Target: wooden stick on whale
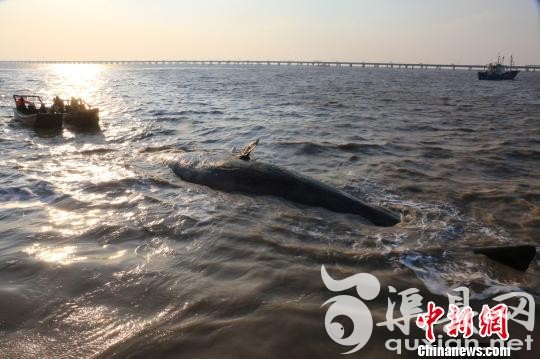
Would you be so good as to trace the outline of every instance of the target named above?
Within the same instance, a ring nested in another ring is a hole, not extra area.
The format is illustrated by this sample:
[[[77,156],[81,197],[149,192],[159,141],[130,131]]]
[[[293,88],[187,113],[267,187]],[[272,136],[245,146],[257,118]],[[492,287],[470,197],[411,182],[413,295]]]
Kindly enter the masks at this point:
[[[238,156],[238,158],[246,161],[250,160],[250,155],[251,153],[259,143],[259,139],[256,139],[256,140],[252,142],[243,148],[240,152]]]

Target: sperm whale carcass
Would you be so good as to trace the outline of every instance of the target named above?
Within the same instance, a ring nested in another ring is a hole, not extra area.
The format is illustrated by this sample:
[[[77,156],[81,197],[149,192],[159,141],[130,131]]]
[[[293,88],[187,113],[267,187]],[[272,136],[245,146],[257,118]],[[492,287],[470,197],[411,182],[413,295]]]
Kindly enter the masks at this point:
[[[176,175],[186,181],[207,186],[221,191],[276,196],[296,203],[323,208],[336,212],[355,214],[363,217],[375,225],[388,227],[400,223],[400,217],[391,211],[375,206],[369,205],[338,189],[332,187],[320,181],[281,167],[263,162],[246,160],[245,152],[242,159],[233,157],[215,161],[211,160],[202,160],[187,156],[171,162],[169,165]]]

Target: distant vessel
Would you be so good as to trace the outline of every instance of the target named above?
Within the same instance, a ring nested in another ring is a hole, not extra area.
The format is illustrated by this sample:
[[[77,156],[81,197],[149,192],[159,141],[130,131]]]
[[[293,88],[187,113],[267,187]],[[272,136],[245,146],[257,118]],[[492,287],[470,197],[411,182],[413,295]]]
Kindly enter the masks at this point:
[[[504,63],[504,56],[502,60],[498,56],[497,62],[488,64],[487,70],[478,72],[478,76],[479,80],[512,80],[516,77],[519,72],[518,70],[511,70],[514,65],[512,55],[511,57],[510,64],[508,68]]]

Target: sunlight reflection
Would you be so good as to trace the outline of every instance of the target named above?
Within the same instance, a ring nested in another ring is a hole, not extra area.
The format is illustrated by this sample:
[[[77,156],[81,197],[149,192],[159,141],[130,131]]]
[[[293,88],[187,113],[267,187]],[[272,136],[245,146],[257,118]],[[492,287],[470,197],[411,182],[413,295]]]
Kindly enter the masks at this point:
[[[120,250],[118,251],[114,254],[108,257],[108,259],[116,259],[121,257],[123,256],[128,252],[125,250]]]
[[[131,337],[135,337],[137,333],[141,332],[146,328],[168,317],[185,310],[188,307],[184,304],[181,310],[177,310],[174,306],[169,306],[162,308],[157,308],[146,319],[142,316],[123,313],[116,307],[100,304],[95,305],[76,300],[75,302],[69,303],[62,308],[64,315],[59,316],[59,321],[70,327],[80,327],[85,328],[86,337],[88,345],[98,348],[108,348],[121,341]]]
[[[107,192],[97,191],[86,191],[85,188],[109,184],[111,190],[118,189],[119,193],[111,202],[107,199],[108,204],[115,204],[129,201],[135,199],[131,193],[120,194],[124,188],[122,182],[123,179],[134,178],[136,175],[131,169],[127,168],[122,163],[116,164],[111,161],[107,162],[95,163],[87,157],[81,156],[69,158],[64,154],[81,150],[68,146],[58,146],[57,148],[49,150],[54,157],[64,157],[61,162],[52,162],[44,164],[44,169],[48,172],[56,174],[56,187],[64,193],[68,194],[77,200],[92,203],[107,196]]]
[[[73,96],[82,98],[89,103],[95,102],[97,100],[98,88],[97,84],[102,80],[102,73],[105,67],[104,65],[94,64],[52,64],[50,67],[53,78],[55,94],[65,98]]]
[[[49,173],[56,173],[55,184],[57,190],[67,196],[61,203],[61,206],[47,206],[45,210],[48,218],[46,225],[42,226],[41,231],[46,232],[52,231],[67,236],[79,235],[98,225],[107,223],[113,220],[128,220],[134,216],[136,212],[126,207],[120,213],[116,211],[115,207],[138,201],[144,196],[126,190],[121,180],[133,176],[132,172],[119,165],[110,164],[96,164],[79,157],[71,160],[64,160],[60,167],[58,162],[49,163],[43,166]],[[111,191],[116,191],[115,195],[111,196]],[[106,209],[101,204],[107,204]],[[85,207],[82,211],[81,206]]]
[[[133,172],[118,164],[110,163],[93,163],[81,156],[76,158],[68,159],[63,159],[62,164],[62,172],[58,173],[58,169],[59,163],[55,162],[44,164],[45,169],[57,174],[59,182],[68,184],[89,182],[93,184],[97,184],[103,182],[118,181],[128,176],[132,176]],[[62,156],[71,150],[60,146],[49,151],[54,156]]]
[[[36,243],[29,247],[23,250],[25,253],[38,259],[46,262],[55,263],[63,265],[67,265],[78,261],[82,261],[87,259],[87,257],[77,256],[75,255],[76,247],[72,245],[68,246],[54,247],[42,247],[40,244]]]
[[[12,201],[10,202],[0,203],[0,210],[22,209],[31,208],[39,208],[42,203],[39,201]]]
[[[44,226],[40,229],[45,232],[51,231],[53,230],[67,236],[70,236],[80,234],[99,223],[104,218],[108,215],[97,209],[92,209],[85,211],[83,215],[73,211],[64,210],[52,207],[47,207],[46,211],[50,219],[50,224]]]

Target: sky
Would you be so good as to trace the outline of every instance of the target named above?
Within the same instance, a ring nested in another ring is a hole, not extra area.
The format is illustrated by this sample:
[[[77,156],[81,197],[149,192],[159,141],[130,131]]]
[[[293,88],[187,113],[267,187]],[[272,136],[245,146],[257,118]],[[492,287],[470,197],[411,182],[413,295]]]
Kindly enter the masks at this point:
[[[497,54],[513,55],[517,64],[540,64],[540,1],[536,0],[46,0],[0,0],[0,60],[273,60],[363,61],[433,63],[484,64],[497,58]]]

